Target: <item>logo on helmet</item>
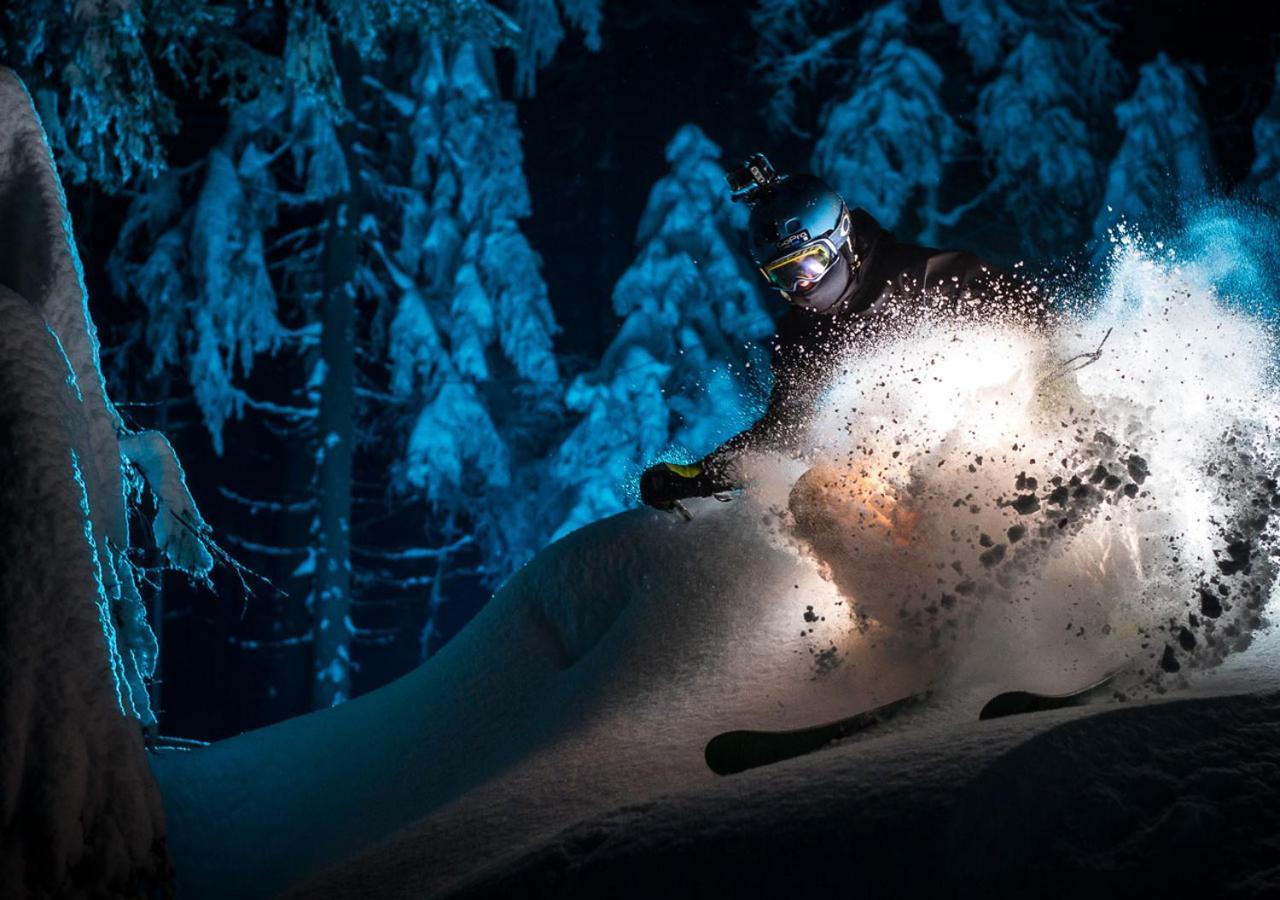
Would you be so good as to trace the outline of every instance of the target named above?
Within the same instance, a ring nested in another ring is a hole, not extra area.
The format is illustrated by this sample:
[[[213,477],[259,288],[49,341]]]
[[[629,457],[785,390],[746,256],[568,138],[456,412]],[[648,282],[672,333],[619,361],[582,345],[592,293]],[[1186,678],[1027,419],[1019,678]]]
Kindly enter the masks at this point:
[[[777,246],[780,251],[786,250],[807,242],[812,238],[808,230],[802,230],[778,241]]]

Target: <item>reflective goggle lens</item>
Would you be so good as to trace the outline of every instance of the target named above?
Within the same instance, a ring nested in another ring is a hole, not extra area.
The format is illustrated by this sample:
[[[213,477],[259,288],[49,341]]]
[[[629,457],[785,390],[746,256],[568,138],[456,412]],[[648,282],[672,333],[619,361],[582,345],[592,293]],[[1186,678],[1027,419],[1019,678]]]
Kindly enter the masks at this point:
[[[774,287],[784,291],[795,291],[800,282],[816,282],[827,272],[835,261],[835,255],[826,243],[813,243],[767,265],[763,270],[766,277]]]

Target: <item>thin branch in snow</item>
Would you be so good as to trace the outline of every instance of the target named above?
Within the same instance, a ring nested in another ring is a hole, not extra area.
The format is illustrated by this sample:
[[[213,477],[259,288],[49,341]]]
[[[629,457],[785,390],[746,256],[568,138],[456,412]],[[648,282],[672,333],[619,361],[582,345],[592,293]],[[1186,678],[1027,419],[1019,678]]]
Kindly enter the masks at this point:
[[[421,598],[421,593],[416,592],[406,592],[376,599],[361,599],[357,597],[352,597],[352,604],[353,608],[367,609],[371,610],[376,608],[387,609],[397,609],[409,602],[417,603]]]
[[[230,542],[250,552],[266,556],[275,556],[279,557],[304,555],[310,551],[304,547],[284,547],[266,544],[246,539],[230,533],[223,536]]]
[[[352,544],[352,552],[366,557],[390,561],[433,559],[446,555],[451,555],[461,549],[474,543],[473,535],[468,534],[443,547],[433,548],[409,548],[398,551],[384,551]]]
[[[164,407],[181,404],[186,402],[186,398],[180,397],[176,397],[155,401],[128,401],[112,400],[112,405],[116,407],[140,408],[147,407]]]
[[[270,580],[242,564],[233,557],[212,538],[212,528],[205,523],[192,520],[185,508],[181,514],[171,513],[174,519],[197,539],[214,559],[228,565],[236,575],[241,585],[246,610],[248,598],[253,592],[245,578],[246,575],[265,584],[279,597],[288,598],[288,594],[274,585]]]
[[[313,642],[313,633],[309,630],[303,634],[276,639],[262,640],[240,638],[234,635],[228,635],[228,643],[239,648],[253,650],[271,649],[283,647],[297,646]]]
[[[262,511],[281,512],[312,512],[315,508],[315,498],[309,498],[302,500],[285,502],[256,500],[237,493],[223,486],[219,486],[218,491],[224,497],[249,508],[252,515]]]
[[[375,400],[396,406],[404,406],[408,404],[406,398],[396,396],[388,392],[370,389],[357,386],[355,389],[355,395],[363,399],[368,399]]]
[[[293,419],[313,419],[319,414],[315,408],[297,407],[255,399],[245,394],[242,399],[245,405],[257,411],[270,413]]]
[[[357,583],[366,584],[377,584],[396,587],[407,591],[411,589],[429,586],[435,582],[435,577],[426,575],[406,577],[395,575],[384,570],[355,570],[352,577]]]

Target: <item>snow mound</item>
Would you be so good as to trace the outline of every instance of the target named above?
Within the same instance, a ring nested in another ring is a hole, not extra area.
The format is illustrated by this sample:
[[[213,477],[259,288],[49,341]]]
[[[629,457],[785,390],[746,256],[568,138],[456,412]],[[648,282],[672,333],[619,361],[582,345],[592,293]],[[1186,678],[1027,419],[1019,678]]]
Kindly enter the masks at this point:
[[[922,687],[928,670],[865,644],[840,613],[842,600],[809,564],[769,544],[750,504],[720,504],[712,500],[694,504],[691,524],[655,511],[636,510],[581,529],[548,548],[504,586],[469,627],[423,667],[385,688],[354,701],[191,752],[157,757],[153,767],[165,797],[180,894],[187,897],[268,897],[390,833],[448,809],[485,807],[483,836],[460,827],[429,865],[434,880],[455,876],[502,848],[564,821],[682,785],[715,780],[701,758],[704,743],[717,732],[740,727],[794,727],[847,714],[850,706],[882,702]],[[819,659],[827,647],[839,646],[842,662],[831,668]]]

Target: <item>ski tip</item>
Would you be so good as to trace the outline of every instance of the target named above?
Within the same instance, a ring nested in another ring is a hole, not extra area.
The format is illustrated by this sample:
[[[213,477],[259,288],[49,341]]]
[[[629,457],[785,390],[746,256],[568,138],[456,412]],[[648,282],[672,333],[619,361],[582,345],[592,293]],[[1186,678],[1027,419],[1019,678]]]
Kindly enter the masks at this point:
[[[1109,685],[1122,670],[1117,670],[1107,674],[1102,678],[1082,688],[1069,692],[1058,694],[1046,694],[1027,691],[1010,691],[996,695],[983,706],[978,715],[978,720],[987,720],[1028,713],[1054,710],[1083,704],[1092,696]]]

